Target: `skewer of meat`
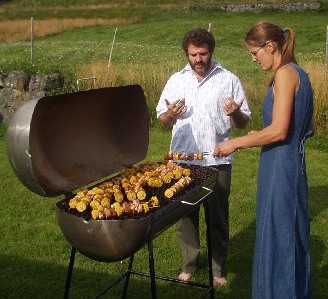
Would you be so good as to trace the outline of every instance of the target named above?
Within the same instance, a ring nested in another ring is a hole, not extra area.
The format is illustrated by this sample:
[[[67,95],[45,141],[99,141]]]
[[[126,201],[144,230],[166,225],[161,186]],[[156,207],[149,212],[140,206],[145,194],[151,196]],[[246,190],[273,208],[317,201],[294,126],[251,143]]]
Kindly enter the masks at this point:
[[[191,153],[177,152],[173,152],[175,153],[166,153],[164,156],[164,160],[182,160],[186,161],[199,160],[203,160],[204,156],[211,154],[209,152]]]

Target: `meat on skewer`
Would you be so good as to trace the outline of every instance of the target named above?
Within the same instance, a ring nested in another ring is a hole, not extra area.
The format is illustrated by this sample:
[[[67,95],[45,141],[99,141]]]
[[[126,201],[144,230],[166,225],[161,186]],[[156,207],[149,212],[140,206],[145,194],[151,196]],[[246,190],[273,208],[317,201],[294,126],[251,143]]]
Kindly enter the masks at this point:
[[[198,153],[183,153],[176,152],[172,153],[166,153],[164,156],[164,160],[183,160],[187,161],[198,160],[203,160],[204,156],[208,153],[202,153],[204,152]]]

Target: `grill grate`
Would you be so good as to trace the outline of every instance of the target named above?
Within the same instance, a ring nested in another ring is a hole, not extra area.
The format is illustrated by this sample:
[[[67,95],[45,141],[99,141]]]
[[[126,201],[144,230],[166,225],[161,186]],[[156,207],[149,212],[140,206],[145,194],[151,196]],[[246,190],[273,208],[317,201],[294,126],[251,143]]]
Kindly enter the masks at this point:
[[[151,196],[155,196],[159,199],[160,205],[159,207],[151,207],[148,213],[133,214],[118,216],[113,217],[109,219],[102,219],[105,220],[112,220],[135,219],[139,219],[145,217],[147,217],[151,214],[156,213],[160,209],[171,204],[175,201],[182,199],[188,198],[188,195],[194,192],[197,189],[202,187],[206,180],[214,176],[218,172],[214,168],[188,164],[180,164],[187,167],[191,170],[191,174],[192,182],[184,189],[180,192],[174,195],[171,199],[167,199],[164,195],[165,190],[173,184],[165,184],[161,187],[157,188],[146,186],[145,189],[147,194],[147,198],[145,201],[149,200]],[[60,200],[56,205],[59,209],[63,211],[78,217],[81,217],[88,221],[92,218],[90,209],[88,209],[83,212],[79,212],[75,209],[71,209],[69,206],[69,199]]]

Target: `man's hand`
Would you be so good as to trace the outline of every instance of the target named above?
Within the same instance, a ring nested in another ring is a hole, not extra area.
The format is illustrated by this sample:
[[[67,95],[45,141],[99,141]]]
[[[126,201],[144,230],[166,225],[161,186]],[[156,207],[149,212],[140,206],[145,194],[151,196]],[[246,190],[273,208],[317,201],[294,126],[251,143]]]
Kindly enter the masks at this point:
[[[232,98],[224,98],[222,102],[222,106],[223,110],[227,116],[232,116],[235,112],[240,110],[240,106],[241,107],[244,100],[243,98],[240,103],[241,104],[237,104]]]
[[[167,113],[169,117],[176,117],[185,113],[187,109],[187,108],[185,105],[185,99],[181,99],[173,102],[172,105],[166,98],[165,101],[167,108]]]
[[[240,103],[238,104],[231,98],[224,98],[222,101],[222,108],[225,114],[230,117],[234,126],[238,128],[245,128],[249,120],[249,117],[244,113],[240,109],[245,99],[242,99]]]
[[[185,105],[185,99],[183,99],[177,100],[171,103],[166,99],[165,98],[165,102],[167,107],[167,111],[163,113],[159,116],[159,119],[164,126],[168,128],[171,128],[174,124],[175,123],[178,116],[182,115],[187,111],[187,107]]]

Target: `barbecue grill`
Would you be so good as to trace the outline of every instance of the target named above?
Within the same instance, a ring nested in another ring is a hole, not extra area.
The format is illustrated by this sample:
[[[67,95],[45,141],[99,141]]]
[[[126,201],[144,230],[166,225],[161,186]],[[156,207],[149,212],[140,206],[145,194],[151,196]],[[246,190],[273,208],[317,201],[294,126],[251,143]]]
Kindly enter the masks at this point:
[[[10,163],[16,175],[24,185],[34,193],[47,197],[54,197],[65,194],[65,198],[56,204],[59,225],[65,237],[71,245],[72,249],[65,290],[65,296],[67,298],[76,251],[96,261],[107,262],[115,262],[130,257],[130,264],[128,269],[124,297],[132,266],[134,254],[146,244],[148,244],[150,259],[150,274],[152,286],[152,295],[156,298],[155,280],[156,276],[154,271],[152,257],[152,240],[189,213],[196,207],[204,202],[206,217],[206,200],[216,181],[217,169],[188,164],[184,166],[190,168],[192,183],[169,200],[164,197],[165,186],[158,188],[147,187],[147,194],[155,195],[159,198],[160,206],[140,215],[126,215],[112,219],[94,220],[89,212],[79,212],[69,207],[69,201],[79,189],[93,187],[108,179],[119,176],[120,171],[145,159],[149,141],[149,115],[145,97],[142,88],[138,85],[104,88],[45,97],[29,101],[16,112],[8,128],[7,135],[7,152]],[[211,246],[208,247],[210,285],[206,291],[213,296],[213,290],[211,264]],[[202,287],[200,283],[190,283]],[[207,228],[208,238],[211,237]]]

